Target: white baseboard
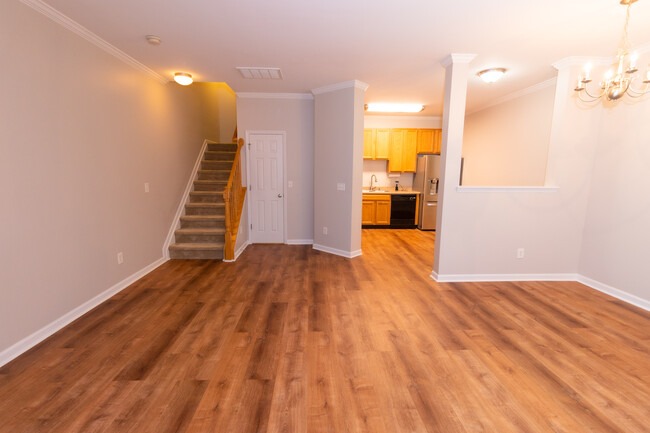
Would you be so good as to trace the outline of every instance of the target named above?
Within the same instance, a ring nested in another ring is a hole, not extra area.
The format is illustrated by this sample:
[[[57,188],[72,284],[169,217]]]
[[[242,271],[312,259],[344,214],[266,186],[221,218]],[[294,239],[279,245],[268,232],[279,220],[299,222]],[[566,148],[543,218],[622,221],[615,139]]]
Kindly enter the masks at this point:
[[[507,281],[577,281],[577,274],[446,274],[440,275],[433,271],[431,272],[431,278],[438,282],[484,282]]]
[[[168,260],[163,257],[150,264],[79,306],[42,328],[11,346],[0,353],[0,366],[4,365],[30,349],[94,308],[129,286],[167,261]]]
[[[235,256],[233,260],[222,260],[225,262],[229,262],[227,263],[234,262],[237,260],[237,259],[244,251],[247,247],[249,245],[250,245],[249,241],[245,241],[235,252]]]
[[[362,255],[362,251],[361,249],[354,251],[346,251],[333,248],[317,244],[312,244],[312,248],[316,250],[333,254],[348,258],[353,258]]]
[[[577,277],[577,281],[594,289],[628,303],[650,312],[650,301],[637,296],[592,279],[579,274]]]
[[[313,239],[288,239],[286,242],[286,244],[291,245],[313,245]]]
[[[432,270],[430,277],[439,283],[448,282],[485,282],[508,281],[575,281],[601,292],[645,310],[650,311],[650,301],[579,274],[475,274],[454,274],[440,275],[436,272]]]

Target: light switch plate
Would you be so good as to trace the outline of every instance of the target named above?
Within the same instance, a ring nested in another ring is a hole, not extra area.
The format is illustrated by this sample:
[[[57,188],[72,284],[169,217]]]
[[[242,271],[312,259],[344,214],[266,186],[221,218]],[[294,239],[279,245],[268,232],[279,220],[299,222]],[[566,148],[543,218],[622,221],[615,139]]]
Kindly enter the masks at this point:
[[[147,181],[144,185],[144,191],[145,193],[149,193],[150,189],[149,183]]]
[[[345,191],[345,183],[337,183],[337,190],[341,191]]]
[[[288,188],[293,188],[293,181],[289,180],[287,183]]]

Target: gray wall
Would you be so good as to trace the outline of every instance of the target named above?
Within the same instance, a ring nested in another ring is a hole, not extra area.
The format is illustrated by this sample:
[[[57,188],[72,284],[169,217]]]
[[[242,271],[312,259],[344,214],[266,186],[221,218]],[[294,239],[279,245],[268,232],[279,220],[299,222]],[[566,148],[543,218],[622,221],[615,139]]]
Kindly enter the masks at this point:
[[[162,247],[194,162],[202,143],[204,128],[198,91],[173,84],[163,85],[120,61],[17,1],[0,2],[0,48],[5,66],[0,84],[0,196],[3,202],[0,208],[0,287],[2,291],[0,306],[0,353],[4,350],[162,257]],[[124,252],[124,263],[118,266],[115,255]],[[150,182],[150,193],[144,194],[144,182]]]
[[[286,238],[289,243],[311,242],[313,238],[314,186],[314,102],[310,95],[297,95],[293,98],[247,97],[239,97],[237,101],[237,121],[239,137],[244,138],[247,131],[286,131],[286,139],[285,150],[287,179],[285,179],[285,187],[287,203],[287,229]],[[248,240],[247,204],[245,206],[237,242],[238,247]],[[293,188],[286,188],[288,180],[293,182]],[[242,158],[245,162],[245,153]]]
[[[363,105],[365,88],[359,89],[355,82],[348,87],[325,92],[315,91],[315,99],[314,204],[314,243],[316,247],[345,255],[358,255],[361,251],[361,216],[363,152]],[[346,185],[344,191],[336,189],[339,183]],[[323,234],[323,227],[327,227],[328,233]]]

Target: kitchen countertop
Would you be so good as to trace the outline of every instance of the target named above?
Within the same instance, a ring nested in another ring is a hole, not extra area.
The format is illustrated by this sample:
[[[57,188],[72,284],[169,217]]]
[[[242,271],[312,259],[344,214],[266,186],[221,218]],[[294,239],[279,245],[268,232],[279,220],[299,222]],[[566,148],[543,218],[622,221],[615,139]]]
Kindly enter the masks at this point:
[[[397,195],[415,194],[417,195],[422,193],[418,191],[404,190],[395,191],[394,189],[390,190],[384,190],[378,189],[371,191],[367,189],[362,189],[363,194],[384,194]]]

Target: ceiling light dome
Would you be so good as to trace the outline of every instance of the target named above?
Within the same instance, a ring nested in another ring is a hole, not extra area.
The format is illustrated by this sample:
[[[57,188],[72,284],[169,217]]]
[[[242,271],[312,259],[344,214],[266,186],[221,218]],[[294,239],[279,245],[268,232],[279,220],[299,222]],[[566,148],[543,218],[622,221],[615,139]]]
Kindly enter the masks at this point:
[[[497,81],[505,74],[506,70],[505,68],[491,68],[484,70],[480,71],[477,75],[486,83],[493,83]]]
[[[192,84],[193,80],[192,75],[188,73],[182,72],[176,72],[174,75],[174,79],[178,84],[186,86]]]

